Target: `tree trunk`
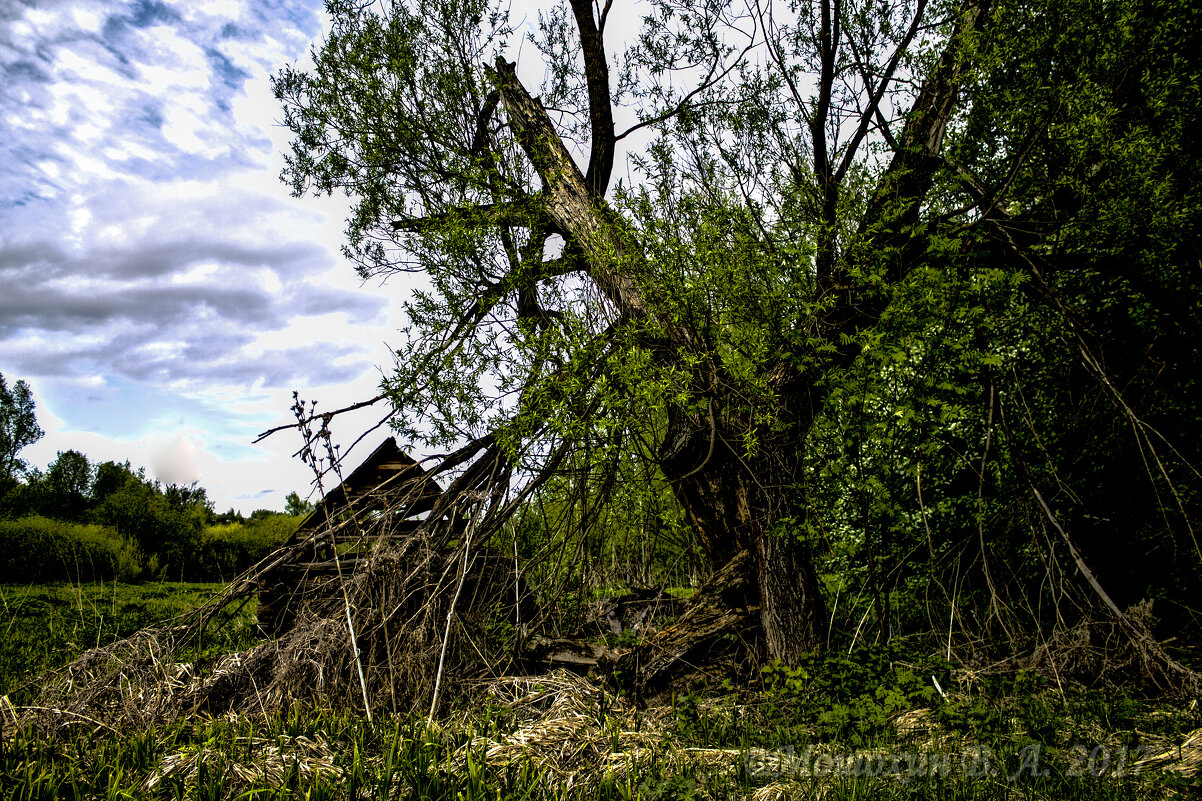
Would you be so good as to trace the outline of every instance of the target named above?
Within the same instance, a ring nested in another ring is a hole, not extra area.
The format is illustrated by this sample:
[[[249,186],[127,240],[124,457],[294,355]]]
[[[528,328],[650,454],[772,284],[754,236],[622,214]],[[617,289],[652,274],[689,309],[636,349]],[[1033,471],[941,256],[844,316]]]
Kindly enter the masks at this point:
[[[727,444],[741,441],[741,433],[722,421],[711,403],[709,413],[700,419],[677,412],[671,415],[669,429],[659,455],[660,464],[712,564],[720,568],[745,549],[755,557],[747,564],[756,589],[769,658],[796,665],[802,655],[823,646],[826,638],[827,613],[808,547],[789,528],[776,526],[783,520],[800,512],[795,501],[793,472],[784,442],[762,443],[759,454],[749,462]]]

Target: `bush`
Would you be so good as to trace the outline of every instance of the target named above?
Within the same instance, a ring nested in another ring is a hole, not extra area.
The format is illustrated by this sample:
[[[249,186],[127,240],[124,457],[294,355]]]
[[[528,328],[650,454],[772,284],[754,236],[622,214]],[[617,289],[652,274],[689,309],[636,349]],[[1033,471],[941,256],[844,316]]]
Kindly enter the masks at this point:
[[[38,516],[30,516],[17,519],[0,521],[0,581],[22,583],[52,581],[135,580],[142,572],[142,556],[136,544],[110,527],[58,521]]]
[[[245,521],[206,527],[196,538],[188,555],[185,574],[193,580],[227,581],[258,562],[285,542],[297,528],[300,518],[284,515],[274,515]]]

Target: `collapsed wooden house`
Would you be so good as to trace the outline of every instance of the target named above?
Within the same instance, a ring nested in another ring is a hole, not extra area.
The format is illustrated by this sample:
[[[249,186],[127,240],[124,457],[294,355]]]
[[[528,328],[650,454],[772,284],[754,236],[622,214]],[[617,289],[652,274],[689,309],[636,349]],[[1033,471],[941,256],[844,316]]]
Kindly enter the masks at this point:
[[[415,460],[399,448],[392,437],[385,439],[340,485],[325,495],[280,551],[286,555],[258,575],[258,620],[260,629],[268,636],[276,636],[290,628],[298,610],[306,603],[337,592],[339,585],[366,562],[372,549],[411,535],[432,511],[443,491]]]
[[[510,654],[510,668],[535,672],[563,668],[582,673],[618,661],[619,653],[597,639],[599,635],[651,631],[683,611],[684,604],[661,589],[638,588],[620,596],[602,599],[586,616],[582,637],[541,637],[534,626],[541,614],[516,562],[485,542],[474,544],[466,555],[460,546],[467,521],[441,515],[439,500],[444,494],[437,482],[390,437],[384,440],[341,484],[327,494],[267,566],[257,572],[258,622],[263,635],[274,638],[288,633],[305,606],[339,603],[342,589],[367,564],[377,550],[403,545],[409,538],[422,537],[421,558],[433,559],[438,580],[407,596],[411,615],[435,593],[446,593],[446,602],[468,620],[512,623],[520,641],[518,652]],[[704,650],[714,644],[703,637]],[[427,539],[436,530],[445,534]]]

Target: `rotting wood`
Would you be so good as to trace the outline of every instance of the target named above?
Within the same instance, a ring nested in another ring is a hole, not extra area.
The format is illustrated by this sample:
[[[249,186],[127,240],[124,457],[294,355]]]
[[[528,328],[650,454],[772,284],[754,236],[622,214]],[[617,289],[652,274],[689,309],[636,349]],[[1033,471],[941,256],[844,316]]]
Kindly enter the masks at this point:
[[[686,605],[682,600],[668,593],[662,588],[635,588],[623,595],[612,596],[601,601],[593,607],[592,618],[599,632],[620,635],[627,632],[644,632],[661,625],[670,619],[680,615]]]
[[[756,590],[750,577],[751,552],[743,550],[711,577],[688,601],[679,619],[613,659],[599,661],[598,669],[610,673],[618,685],[633,692],[636,702],[643,704],[653,702],[695,681],[717,681],[762,659],[763,636]]]
[[[578,674],[587,674],[599,665],[617,659],[617,652],[597,642],[585,639],[563,638],[554,638],[535,636],[525,645],[524,666],[527,671],[533,673],[543,673],[560,668],[566,669]]]

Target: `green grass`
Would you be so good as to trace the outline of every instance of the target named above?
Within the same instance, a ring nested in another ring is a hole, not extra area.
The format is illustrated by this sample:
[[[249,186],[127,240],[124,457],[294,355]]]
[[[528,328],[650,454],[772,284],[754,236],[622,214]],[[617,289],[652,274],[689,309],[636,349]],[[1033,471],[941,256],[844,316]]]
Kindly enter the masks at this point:
[[[882,736],[869,745],[902,756],[902,773],[870,767],[866,776],[852,746],[801,738],[781,710],[685,698],[654,723],[650,714],[642,722],[663,745],[652,757],[638,760],[629,771],[605,772],[586,748],[566,760],[568,771],[531,755],[491,765],[481,748],[465,747],[473,733],[501,740],[517,725],[500,711],[477,709],[470,723],[427,726],[421,718],[391,718],[371,725],[355,714],[300,709],[266,722],[221,718],[179,722],[165,729],[99,737],[81,729],[65,740],[51,741],[28,732],[11,732],[0,754],[0,783],[13,799],[101,798],[196,799],[422,799],[454,801],[494,801],[498,799],[601,799],[605,801],[747,798],[768,784],[786,798],[865,799],[1142,799],[1188,797],[1199,785],[1150,770],[1139,776],[1109,771],[1093,776],[1090,766],[1065,749],[1042,753],[1036,769],[1023,771],[1023,753],[1003,747],[975,754],[957,734],[919,744]],[[920,755],[924,766],[942,759],[943,769],[938,775],[905,774],[904,754]],[[736,747],[705,760],[691,761],[689,749],[712,749],[715,739]],[[763,755],[792,756],[792,767],[764,773]],[[629,720],[602,723],[617,738]],[[798,740],[791,750],[778,741],[785,734]]]
[[[0,585],[0,695],[12,695],[13,703],[20,703],[26,694],[23,688],[47,670],[66,664],[87,649],[108,644],[147,626],[157,624],[204,603],[225,586],[220,584],[184,583],[160,583],[128,584],[107,582],[88,584]],[[211,636],[204,646],[205,650],[220,653],[246,646],[253,636],[254,601],[243,608],[232,625]]]
[[[601,799],[607,801],[770,798],[879,799],[1160,799],[1193,797],[1201,786],[1196,779],[1152,768],[1132,771],[1136,757],[1169,751],[1202,726],[1202,709],[1159,703],[1128,694],[1055,684],[1027,672],[984,679],[963,674],[935,659],[875,648],[814,658],[795,668],[772,667],[755,691],[737,693],[703,689],[680,696],[666,709],[639,711],[584,686],[566,732],[551,719],[531,718],[531,708],[476,698],[429,727],[421,716],[378,717],[374,726],[357,714],[299,707],[267,721],[199,716],[143,731],[110,732],[81,725],[57,741],[4,722],[0,743],[0,796],[16,799],[355,799],[420,799],[458,801]],[[218,585],[185,584],[0,587],[4,616],[0,655],[0,679],[4,693],[89,648],[205,602]],[[215,653],[247,645],[250,608],[226,639],[204,645]],[[522,743],[542,725],[546,738],[490,761],[487,746]]]

